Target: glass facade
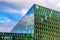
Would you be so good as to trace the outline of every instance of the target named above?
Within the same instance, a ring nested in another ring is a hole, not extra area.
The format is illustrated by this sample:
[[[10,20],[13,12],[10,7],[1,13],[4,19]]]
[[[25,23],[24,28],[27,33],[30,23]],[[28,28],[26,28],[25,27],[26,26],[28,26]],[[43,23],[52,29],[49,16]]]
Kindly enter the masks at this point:
[[[35,4],[35,5],[32,6],[26,14],[27,15],[23,16],[21,20],[19,20],[19,21],[15,27],[11,30],[11,33],[0,33],[0,40],[60,40],[60,12],[55,11],[51,9],[40,6]]]
[[[26,16],[23,16],[23,17],[12,30],[11,32],[14,33],[24,33],[27,34],[25,33],[30,34],[34,33],[34,9],[33,11],[34,6],[32,6],[29,11],[24,15]]]
[[[20,34],[12,33],[0,33],[1,35],[0,36],[0,40],[33,40],[34,39],[34,35],[32,34],[22,34],[18,33]]]
[[[34,32],[35,36],[35,40],[60,40],[60,12],[55,11],[41,6],[37,5],[35,5],[34,8],[34,29],[35,27]]]

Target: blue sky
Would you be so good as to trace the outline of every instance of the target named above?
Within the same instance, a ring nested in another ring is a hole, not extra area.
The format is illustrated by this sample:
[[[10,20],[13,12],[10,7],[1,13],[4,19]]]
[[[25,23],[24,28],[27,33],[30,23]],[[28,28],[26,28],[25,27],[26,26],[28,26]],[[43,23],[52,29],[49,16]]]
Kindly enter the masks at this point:
[[[17,7],[17,5],[12,4],[8,2],[2,1],[0,1],[0,32],[10,32],[10,31],[17,23],[17,22],[25,15],[21,13],[25,11],[23,9],[20,13],[21,8]]]
[[[0,0],[0,32],[6,32],[10,32],[11,30],[17,23],[27,12],[31,7],[33,4],[36,4],[49,8],[59,11],[60,11],[60,0]],[[8,30],[9,31],[7,31],[7,30]]]

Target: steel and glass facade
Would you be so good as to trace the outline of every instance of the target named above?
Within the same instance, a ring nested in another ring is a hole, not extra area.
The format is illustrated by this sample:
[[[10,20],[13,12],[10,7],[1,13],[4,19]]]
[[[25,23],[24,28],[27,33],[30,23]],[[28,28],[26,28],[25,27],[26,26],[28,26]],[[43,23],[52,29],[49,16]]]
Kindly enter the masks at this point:
[[[58,12],[54,10],[44,7],[34,4],[29,10],[26,14],[27,15],[23,16],[21,20],[19,20],[19,21],[15,27],[11,30],[11,33],[0,33],[0,40],[60,40],[60,12]]]
[[[35,40],[60,40],[60,12],[55,11],[51,9],[46,8],[38,5],[35,5],[34,8],[34,28]]]

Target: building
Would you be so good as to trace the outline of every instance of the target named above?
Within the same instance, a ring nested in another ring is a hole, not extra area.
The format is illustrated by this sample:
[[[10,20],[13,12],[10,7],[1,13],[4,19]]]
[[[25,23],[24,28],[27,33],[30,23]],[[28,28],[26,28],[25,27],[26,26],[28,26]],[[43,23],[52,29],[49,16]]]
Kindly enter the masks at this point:
[[[60,40],[60,12],[55,11],[51,9],[47,8],[37,5],[35,5],[34,8],[34,28],[35,40]],[[36,36],[37,36],[37,37],[36,38]]]
[[[33,40],[34,39],[34,35],[32,34],[27,34],[15,33],[0,33],[0,40]]]
[[[21,20],[20,19],[16,26],[10,31],[10,33],[7,33],[7,32],[6,33],[5,32],[4,33],[0,33],[2,35],[0,35],[0,40],[34,40],[34,14],[30,15],[31,13],[33,13],[33,7],[30,8],[29,10],[26,14]],[[33,18],[32,17],[33,17]],[[32,19],[31,18],[32,18]]]
[[[20,20],[19,21],[16,26],[12,29],[11,33],[2,33],[0,38],[3,38],[4,40],[7,39],[11,38],[9,39],[11,40],[60,40],[60,12],[54,10],[44,7],[34,4],[29,10],[24,17]],[[8,37],[9,37],[9,38],[8,38]]]

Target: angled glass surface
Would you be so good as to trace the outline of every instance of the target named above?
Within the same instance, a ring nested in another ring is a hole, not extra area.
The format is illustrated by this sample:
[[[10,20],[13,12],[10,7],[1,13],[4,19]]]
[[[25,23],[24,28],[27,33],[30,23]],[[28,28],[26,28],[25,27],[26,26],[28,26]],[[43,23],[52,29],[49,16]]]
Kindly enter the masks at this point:
[[[26,33],[30,34],[34,33],[34,6],[32,6],[29,11],[28,11],[24,17],[22,17],[22,18],[17,24],[11,31],[13,33]]]

